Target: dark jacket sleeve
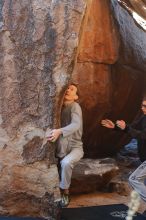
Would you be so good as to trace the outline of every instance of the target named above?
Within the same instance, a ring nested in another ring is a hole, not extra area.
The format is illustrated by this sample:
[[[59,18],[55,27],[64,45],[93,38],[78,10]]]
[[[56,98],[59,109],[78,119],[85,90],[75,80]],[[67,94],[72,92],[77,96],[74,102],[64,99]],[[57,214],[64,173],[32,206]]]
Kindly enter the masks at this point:
[[[146,128],[142,130],[139,130],[134,128],[129,125],[127,125],[125,131],[129,134],[130,134],[131,137],[134,138],[146,139]]]
[[[133,138],[135,138],[146,139],[146,127],[145,127],[140,130],[140,128],[138,128],[141,122],[141,117],[140,119],[136,121],[131,124],[127,125],[129,124],[126,125],[125,132],[126,132]]]

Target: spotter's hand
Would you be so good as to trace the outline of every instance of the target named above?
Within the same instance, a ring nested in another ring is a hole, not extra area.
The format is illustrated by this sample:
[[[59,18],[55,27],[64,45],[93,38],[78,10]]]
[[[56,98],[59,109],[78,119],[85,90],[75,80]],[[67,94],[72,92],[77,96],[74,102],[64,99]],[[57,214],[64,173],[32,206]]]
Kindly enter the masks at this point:
[[[111,120],[107,119],[105,119],[101,121],[101,125],[107,128],[113,129],[114,127],[115,129],[115,125]]]
[[[124,130],[126,128],[126,124],[124,120],[118,120],[117,119],[116,124],[120,129]]]

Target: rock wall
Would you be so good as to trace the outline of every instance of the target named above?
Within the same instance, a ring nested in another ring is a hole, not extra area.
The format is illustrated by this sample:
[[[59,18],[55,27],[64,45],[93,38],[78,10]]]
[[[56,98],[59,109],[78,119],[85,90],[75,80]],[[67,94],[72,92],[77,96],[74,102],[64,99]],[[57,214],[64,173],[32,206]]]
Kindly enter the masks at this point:
[[[85,2],[81,0],[77,1],[25,0],[18,1],[2,0],[0,3],[0,103],[0,215],[39,216],[45,217],[49,219],[56,219],[56,215],[57,211],[56,202],[60,197],[59,189],[58,185],[59,181],[56,160],[54,156],[55,147],[45,141],[45,130],[54,127],[59,126],[59,120],[60,106],[62,94],[70,76],[76,48],[78,44],[78,37],[82,20],[86,6]]]
[[[44,130],[58,127],[63,93],[69,81],[73,80],[79,84],[80,102],[83,110],[84,126],[84,143],[85,157],[96,158],[103,156],[114,155],[128,139],[120,133],[114,133],[100,126],[100,122],[102,118],[108,117],[114,120],[123,118],[129,122],[133,120],[139,111],[140,103],[145,85],[145,53],[146,49],[145,32],[136,25],[131,15],[115,0],[108,1],[104,0],[64,0],[60,1],[56,0],[14,0],[0,0],[0,7],[0,193],[0,215],[39,216],[55,219],[57,211],[56,202],[60,197],[58,186],[58,175],[55,156],[55,146],[46,142]]]
[[[133,12],[140,16],[141,18],[146,19],[145,9],[146,5],[146,2],[142,0],[121,0],[123,1],[119,0],[118,0],[121,5],[132,14],[133,14]],[[139,24],[140,24],[137,20],[135,16],[133,16],[134,18],[138,23]],[[143,22],[145,22],[144,19]]]
[[[120,133],[117,133],[101,127],[100,122],[102,118],[109,118],[113,120],[123,119],[130,123],[140,111],[140,103],[144,92],[145,84],[145,57],[146,41],[145,39],[146,33],[136,25],[131,15],[116,1],[104,1],[88,1],[86,14],[84,19],[81,36],[76,58],[76,62],[73,73],[73,79],[79,84],[80,102],[83,109],[84,123],[84,141],[85,157],[95,158],[108,156],[113,156],[123,145],[129,141],[128,137]]]

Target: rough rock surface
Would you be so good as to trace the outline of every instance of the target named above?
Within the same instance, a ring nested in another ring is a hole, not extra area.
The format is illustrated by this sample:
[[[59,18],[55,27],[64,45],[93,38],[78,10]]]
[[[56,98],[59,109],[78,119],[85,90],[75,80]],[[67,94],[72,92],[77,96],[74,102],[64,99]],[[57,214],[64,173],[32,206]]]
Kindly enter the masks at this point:
[[[108,158],[104,158],[106,159],[94,159],[96,160],[90,159],[81,159],[79,163],[76,166],[73,171],[72,181],[71,188],[71,192],[74,193],[85,193],[94,192],[97,190],[105,190],[107,185],[108,185],[111,180],[111,179],[115,177],[119,169],[114,159]]]
[[[46,128],[52,128],[58,125],[62,92],[67,83],[70,76],[76,48],[78,44],[78,40],[80,28],[86,5],[83,0],[76,1],[68,0],[70,1],[32,0],[17,0],[13,1],[9,0],[1,0],[0,3],[0,215],[39,216],[45,217],[51,219],[56,219],[57,208],[55,201],[60,198],[59,185],[59,180],[55,157],[54,156],[54,146],[46,142],[45,137],[45,132]]]
[[[85,157],[95,158],[108,156],[112,156],[118,152],[121,147],[129,141],[129,137],[122,133],[115,132],[101,127],[100,123],[103,118],[109,118],[113,120],[124,119],[129,123],[133,121],[140,111],[140,105],[143,94],[144,94],[146,78],[145,71],[146,32],[139,28],[130,14],[116,0],[108,1],[102,0],[104,1],[89,1],[87,5],[87,12],[84,19],[83,25],[83,29],[81,33],[80,42],[77,53],[75,66],[72,77],[74,81],[78,83],[80,98],[80,103],[83,109],[84,125],[84,137],[83,135],[85,153]],[[94,13],[99,10],[101,13]]]
[[[136,25],[132,17],[116,0],[109,1],[105,0],[90,1],[82,0],[65,0],[61,1],[41,0],[0,0],[0,7],[0,215],[41,216],[52,219],[56,218],[56,209],[55,201],[60,198],[58,186],[58,174],[54,153],[55,149],[53,144],[46,143],[45,130],[58,127],[63,94],[69,80],[74,80],[79,84],[80,102],[83,110],[84,122],[84,141],[85,157],[96,158],[102,156],[113,155],[127,141],[127,137],[106,130],[100,126],[101,118],[108,117],[114,120],[122,118],[131,122],[139,112],[140,102],[145,85],[145,70],[146,43],[145,32]]]
[[[126,10],[132,14],[136,13],[134,14],[138,15],[137,17],[133,16],[133,17],[135,20],[139,25],[143,23],[146,23],[144,20],[146,19],[145,6],[146,8],[146,1],[144,0],[119,0],[119,4],[120,2],[121,4]],[[138,21],[139,17],[141,21],[139,23]]]

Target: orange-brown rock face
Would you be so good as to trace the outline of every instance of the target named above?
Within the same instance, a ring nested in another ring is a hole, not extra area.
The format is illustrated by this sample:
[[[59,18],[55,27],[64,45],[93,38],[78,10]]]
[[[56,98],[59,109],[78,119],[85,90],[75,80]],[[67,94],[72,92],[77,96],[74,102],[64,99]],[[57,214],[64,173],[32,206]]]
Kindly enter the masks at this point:
[[[117,59],[118,55],[118,44],[117,33],[110,13],[109,4],[110,6],[109,1],[105,0],[100,1],[100,0],[95,1],[95,0],[91,1],[88,1],[86,13],[82,29],[81,38],[80,44],[78,50],[78,56],[77,58],[78,62],[92,62],[99,63],[110,64],[114,63]]]
[[[81,35],[80,44],[78,49],[77,60],[73,74],[73,79],[79,83],[80,101],[83,109],[84,123],[84,142],[85,152],[87,157],[96,157],[100,156],[100,149],[103,143],[101,140],[101,132],[98,132],[101,130],[100,121],[104,117],[105,113],[109,112],[111,108],[111,96],[112,92],[111,75],[111,65],[117,61],[118,57],[119,47],[118,48],[119,42],[115,26],[112,18],[110,12],[110,5],[108,1],[105,0],[101,1],[89,1],[86,14],[84,20],[83,27]]]
[[[130,121],[134,118],[138,111],[144,87],[144,76],[146,49],[145,33],[137,27],[132,18],[119,4],[116,0],[109,1],[105,0],[80,0],[76,1],[72,0],[65,1],[37,0],[17,0],[13,1],[1,0],[0,5],[0,123],[0,198],[1,204],[0,215],[39,216],[55,219],[57,211],[56,202],[60,197],[59,190],[59,181],[56,160],[54,155],[55,147],[47,142],[45,138],[45,128],[55,128],[59,126],[59,118],[63,92],[70,78],[79,83],[80,102],[83,110],[84,126],[84,142],[85,156],[95,158],[102,156],[113,155],[125,141],[123,135],[114,133],[101,127],[100,122],[102,118],[109,117],[113,119],[123,118]]]
[[[87,9],[83,24],[78,50],[75,67],[73,73],[73,80],[77,82],[78,84],[80,96],[80,102],[83,109],[84,123],[84,133],[83,137],[84,143],[85,157],[90,157],[95,158],[103,156],[112,155],[119,150],[122,145],[126,143],[127,137],[123,135],[101,127],[100,122],[103,118],[109,118],[115,120],[124,118],[123,119],[129,122],[133,120],[136,115],[139,111],[140,101],[144,90],[145,76],[142,71],[145,66],[144,58],[145,56],[145,49],[141,50],[142,45],[145,45],[145,33],[136,26],[132,18],[116,1],[112,1],[110,6],[110,1],[89,1],[87,5]]]

